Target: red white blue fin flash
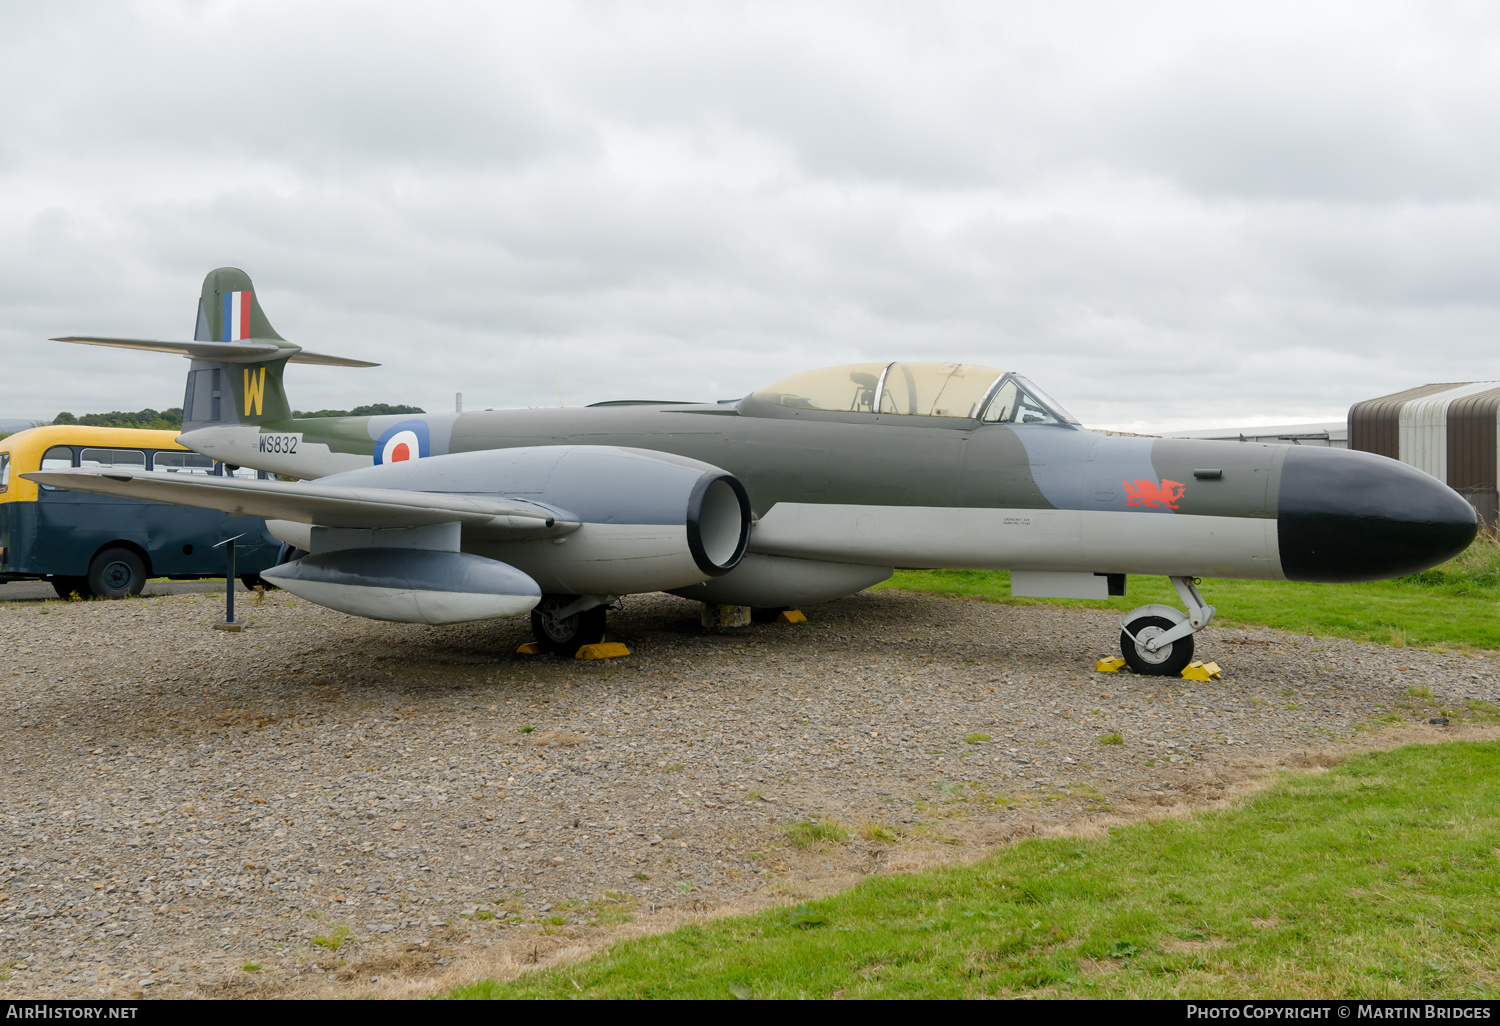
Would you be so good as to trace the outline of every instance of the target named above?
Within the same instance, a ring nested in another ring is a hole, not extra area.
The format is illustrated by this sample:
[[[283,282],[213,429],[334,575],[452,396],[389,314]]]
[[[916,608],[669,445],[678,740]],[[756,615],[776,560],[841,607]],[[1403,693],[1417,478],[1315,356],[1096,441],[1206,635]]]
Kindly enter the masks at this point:
[[[243,340],[251,337],[250,326],[253,293],[247,290],[224,293],[222,297],[223,323],[223,334],[222,341],[226,342]]]

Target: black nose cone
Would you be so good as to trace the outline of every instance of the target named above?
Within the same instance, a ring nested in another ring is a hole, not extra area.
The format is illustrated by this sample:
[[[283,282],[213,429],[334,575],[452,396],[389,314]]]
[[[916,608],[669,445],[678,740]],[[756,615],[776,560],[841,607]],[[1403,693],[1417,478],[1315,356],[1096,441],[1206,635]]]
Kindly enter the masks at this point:
[[[1368,453],[1317,447],[1294,447],[1288,451],[1281,473],[1277,522],[1281,562],[1288,580],[1344,582],[1379,580],[1415,573],[1453,557],[1468,546],[1477,532],[1478,518],[1474,508],[1457,493],[1428,474],[1394,460]]]

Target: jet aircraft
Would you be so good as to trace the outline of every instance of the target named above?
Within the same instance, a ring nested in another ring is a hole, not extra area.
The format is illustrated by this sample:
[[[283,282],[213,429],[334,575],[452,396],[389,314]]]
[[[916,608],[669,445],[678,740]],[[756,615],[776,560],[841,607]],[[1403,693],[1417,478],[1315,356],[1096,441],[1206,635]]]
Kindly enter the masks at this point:
[[[1166,575],[1186,608],[1144,604],[1121,618],[1121,654],[1138,674],[1175,675],[1192,659],[1194,637],[1215,615],[1196,587],[1200,576],[1327,582],[1374,580],[1425,570],[1463,550],[1477,533],[1476,511],[1448,486],[1400,462],[1362,452],[1281,445],[1126,436],[1090,431],[1021,374],[967,364],[876,362],[806,371],[727,402],[615,401],[582,408],[294,419],[282,382],[287,363],[373,365],[304,351],[274,332],[242,270],[221,267],[204,279],[194,340],[180,342],[73,335],[62,341],[180,353],[190,359],[180,442],[203,454],[298,481],[183,476],[116,468],[43,471],[27,477],[57,487],[265,516],[274,535],[308,554],[262,575],[314,603],[371,618],[434,624],[529,614],[540,646],[564,656],[603,638],[606,609],[622,594],[664,591],[709,603],[788,608],[858,592],[904,568],[1009,569],[1014,594],[1095,599],[1124,594],[1126,574]]]

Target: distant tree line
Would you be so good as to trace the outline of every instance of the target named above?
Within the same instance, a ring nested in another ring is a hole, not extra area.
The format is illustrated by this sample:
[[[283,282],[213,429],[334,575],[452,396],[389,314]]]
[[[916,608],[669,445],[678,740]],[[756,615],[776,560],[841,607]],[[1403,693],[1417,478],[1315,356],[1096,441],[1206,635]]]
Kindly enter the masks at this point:
[[[293,416],[297,418],[314,418],[418,414],[426,413],[424,409],[414,406],[378,403],[356,407],[351,410],[294,411]]]
[[[52,420],[52,425],[72,425],[160,430],[182,429],[182,409],[176,408],[159,411],[147,408],[133,413],[117,411],[107,413],[78,416],[66,411],[60,413]]]
[[[182,430],[182,411],[180,407],[159,411],[148,408],[135,412],[114,411],[106,413],[77,416],[65,411],[58,414],[51,423],[55,425],[71,425],[162,430]],[[425,413],[423,409],[414,406],[378,403],[356,407],[350,410],[293,411],[294,418],[321,418]]]

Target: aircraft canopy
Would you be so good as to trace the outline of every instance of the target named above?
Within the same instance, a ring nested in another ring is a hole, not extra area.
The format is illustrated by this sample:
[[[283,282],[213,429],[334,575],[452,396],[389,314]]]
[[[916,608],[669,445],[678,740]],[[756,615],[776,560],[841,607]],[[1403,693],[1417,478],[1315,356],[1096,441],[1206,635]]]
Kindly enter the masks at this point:
[[[1077,422],[1049,400],[1036,398],[1043,394],[1022,377],[975,364],[901,361],[847,365],[802,372],[751,394],[755,401],[797,409],[979,419],[989,423],[1042,423]]]

